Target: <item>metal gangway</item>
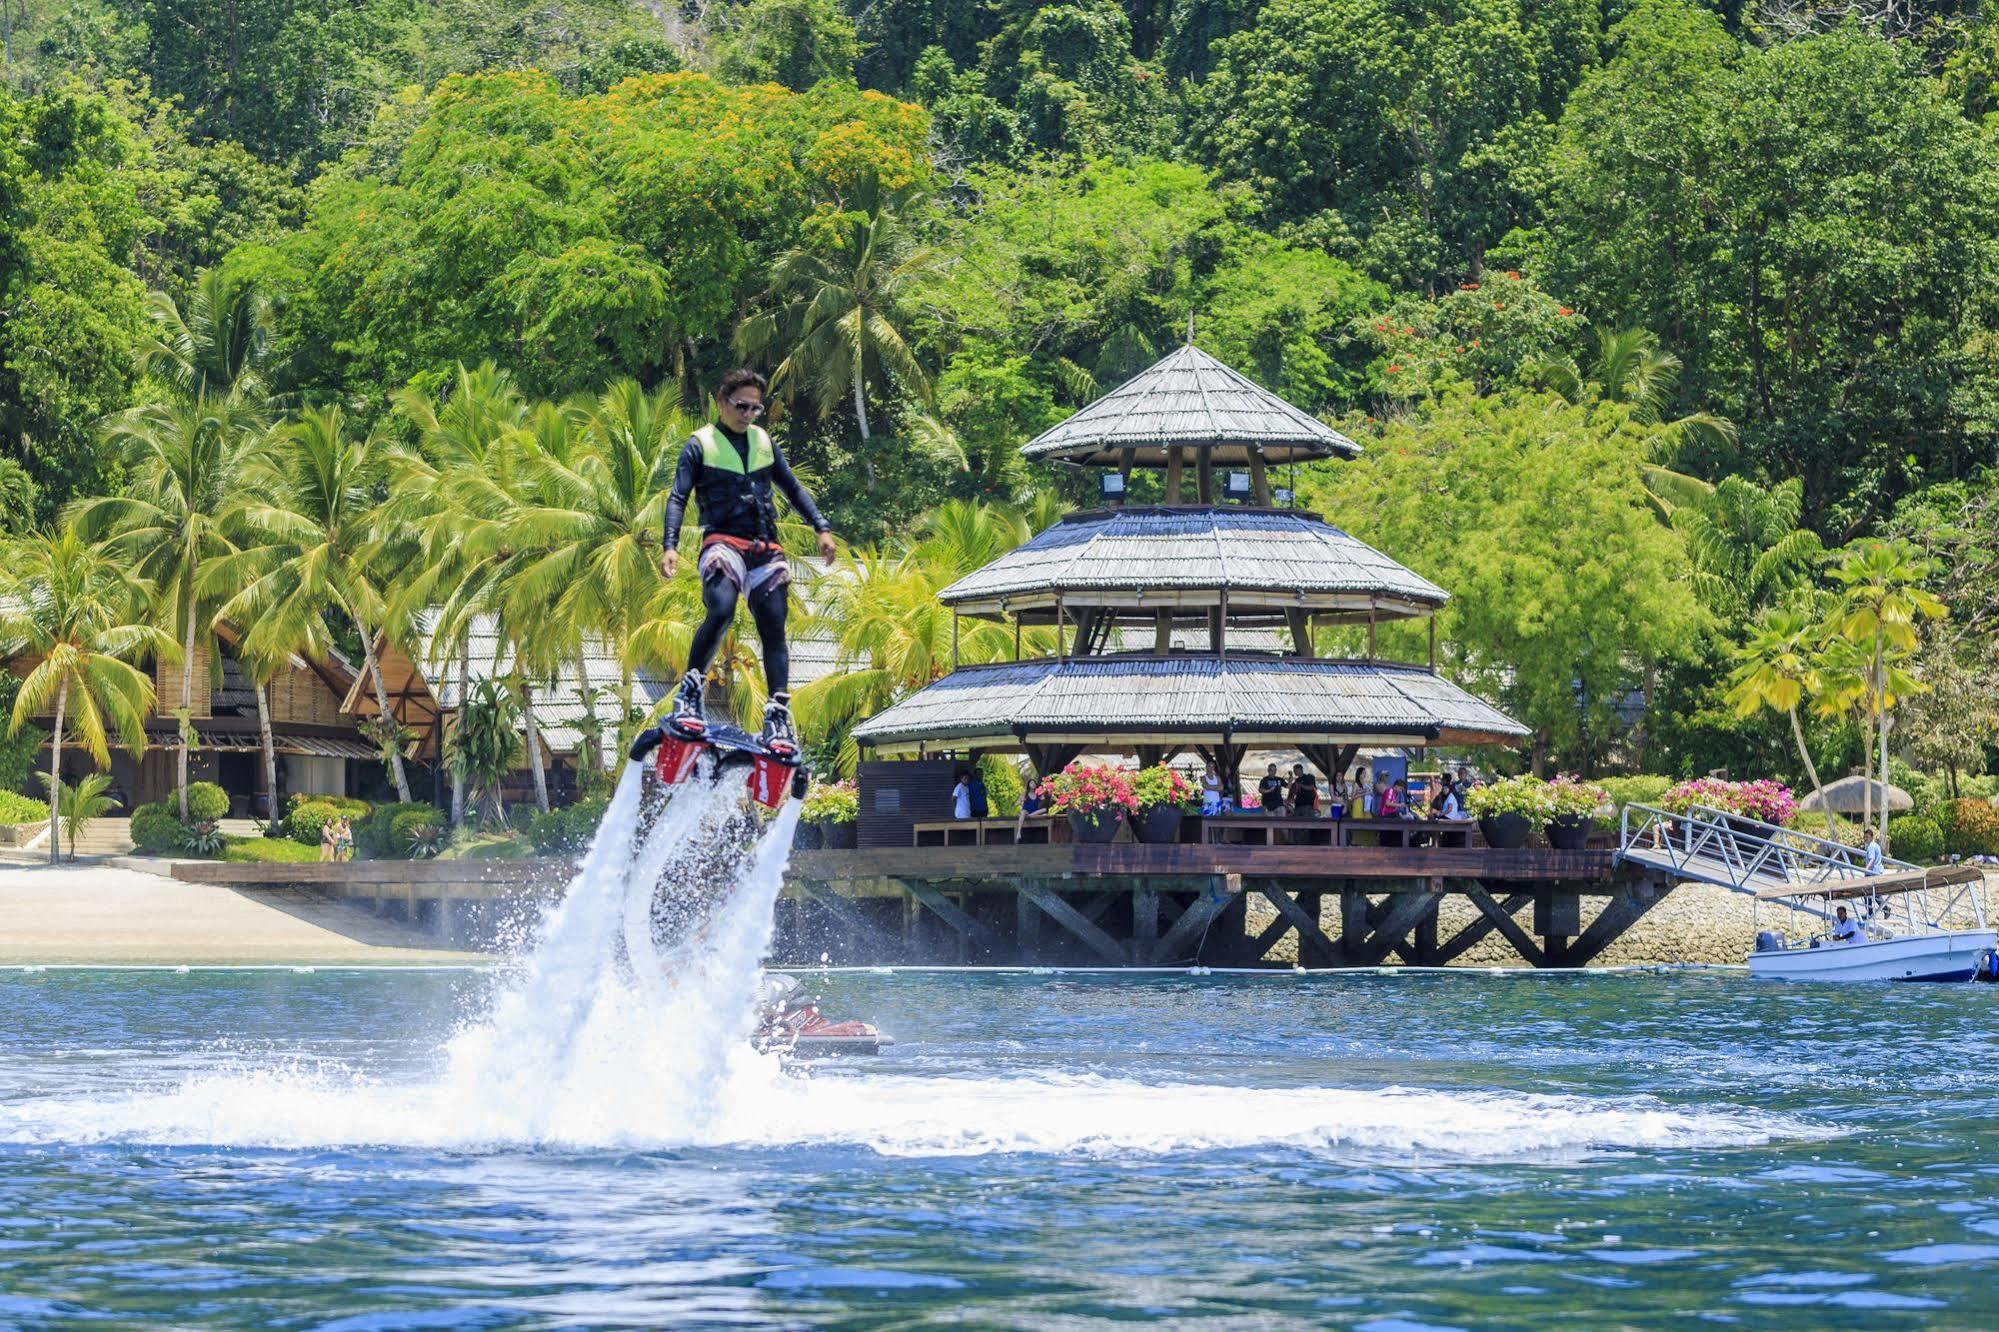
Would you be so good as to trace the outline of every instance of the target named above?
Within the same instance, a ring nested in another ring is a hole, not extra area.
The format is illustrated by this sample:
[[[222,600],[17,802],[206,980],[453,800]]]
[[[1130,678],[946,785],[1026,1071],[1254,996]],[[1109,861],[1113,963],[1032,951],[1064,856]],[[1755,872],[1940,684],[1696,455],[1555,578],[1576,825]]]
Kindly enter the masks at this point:
[[[1866,887],[1878,889],[1928,881],[1936,872],[1910,862],[1884,858],[1881,872],[1868,873],[1864,850],[1705,806],[1678,812],[1632,803],[1623,809],[1617,860],[1686,879],[1720,885],[1738,892],[1768,897]]]

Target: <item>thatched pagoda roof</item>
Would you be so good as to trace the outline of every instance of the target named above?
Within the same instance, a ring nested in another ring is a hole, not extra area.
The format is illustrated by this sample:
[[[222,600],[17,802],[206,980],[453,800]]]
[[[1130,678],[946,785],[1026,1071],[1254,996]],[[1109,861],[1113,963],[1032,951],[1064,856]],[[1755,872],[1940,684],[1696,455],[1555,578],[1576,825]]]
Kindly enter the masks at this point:
[[[1203,450],[1215,464],[1246,463],[1253,451],[1271,463],[1360,454],[1360,445],[1264,389],[1189,343],[1023,446],[1025,458],[1103,466],[1165,466],[1169,446]]]
[[[959,579],[939,594],[942,603],[966,614],[1003,614],[1051,604],[1058,593],[1072,606],[1118,606],[1138,609],[1182,605],[1213,606],[1226,589],[1232,610],[1352,611],[1363,617],[1373,605],[1382,619],[1429,613],[1447,602],[1449,594],[1375,549],[1308,512],[1207,506],[1075,512],[995,561]]]
[[[910,752],[924,742],[943,747],[1009,747],[1031,743],[1129,744],[1225,738],[1234,743],[1287,742],[1457,745],[1517,741],[1527,728],[1445,679],[1415,665],[1270,656],[1134,655],[1042,659],[962,668],[857,726],[854,739],[885,753]]]

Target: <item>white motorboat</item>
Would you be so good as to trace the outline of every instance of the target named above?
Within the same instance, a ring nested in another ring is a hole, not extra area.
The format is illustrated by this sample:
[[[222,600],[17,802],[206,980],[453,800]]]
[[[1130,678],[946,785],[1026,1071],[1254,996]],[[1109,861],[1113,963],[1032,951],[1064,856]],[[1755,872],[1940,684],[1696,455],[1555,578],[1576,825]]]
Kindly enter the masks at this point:
[[[1833,917],[1836,898],[1848,907],[1859,927],[1857,937],[1840,940],[1824,929],[1803,940],[1791,943],[1778,931],[1761,931],[1747,965],[1753,976],[1775,979],[1846,981],[1960,981],[1999,978],[1999,937],[1987,922],[1982,899],[1982,874],[1954,868],[1759,892],[1759,900],[1777,900],[1805,918],[1816,917],[1821,927]],[[1971,928],[1947,928],[1945,923],[1967,906],[1976,925]]]

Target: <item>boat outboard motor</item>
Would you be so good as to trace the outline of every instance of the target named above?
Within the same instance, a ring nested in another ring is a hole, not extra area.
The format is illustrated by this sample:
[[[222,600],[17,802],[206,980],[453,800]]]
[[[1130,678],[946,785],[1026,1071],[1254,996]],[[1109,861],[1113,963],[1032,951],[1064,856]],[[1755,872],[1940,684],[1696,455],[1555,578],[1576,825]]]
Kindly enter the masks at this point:
[[[1974,974],[1976,980],[1982,982],[1999,982],[1999,951],[1988,949],[1980,955]]]
[[[1765,930],[1758,932],[1755,942],[1755,951],[1759,953],[1785,950],[1785,943],[1782,935],[1775,931]]]

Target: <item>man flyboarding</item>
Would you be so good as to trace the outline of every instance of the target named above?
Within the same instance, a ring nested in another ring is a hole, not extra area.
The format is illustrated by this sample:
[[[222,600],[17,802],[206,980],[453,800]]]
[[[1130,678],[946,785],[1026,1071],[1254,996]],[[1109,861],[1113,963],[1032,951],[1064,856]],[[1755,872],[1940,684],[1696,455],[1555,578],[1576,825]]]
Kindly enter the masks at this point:
[[[766,379],[752,370],[736,369],[723,376],[716,392],[717,421],[694,432],[681,450],[666,513],[661,572],[670,579],[677,573],[679,536],[690,494],[698,504],[703,535],[698,563],[705,617],[691,640],[688,668],[676,692],[668,727],[686,739],[701,739],[707,731],[701,694],[708,666],[741,601],[746,599],[760,639],[768,696],[760,740],[767,750],[796,754],[798,742],[789,712],[787,622],[790,573],[779,539],[773,489],[779,490],[817,534],[817,550],[829,568],[835,561],[832,531],[766,431],[754,423],[765,414]]]

